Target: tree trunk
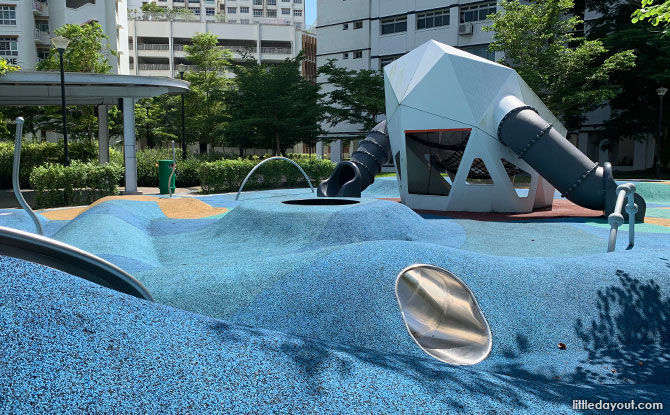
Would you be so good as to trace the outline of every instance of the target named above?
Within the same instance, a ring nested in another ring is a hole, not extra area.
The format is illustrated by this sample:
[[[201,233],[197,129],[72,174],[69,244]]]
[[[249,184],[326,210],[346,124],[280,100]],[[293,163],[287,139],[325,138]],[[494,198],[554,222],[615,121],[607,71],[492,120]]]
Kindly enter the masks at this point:
[[[276,142],[275,155],[277,156],[281,154],[281,150],[279,133],[278,130],[275,130],[275,136]]]
[[[244,158],[244,148],[241,144],[239,147],[239,156],[240,158]]]

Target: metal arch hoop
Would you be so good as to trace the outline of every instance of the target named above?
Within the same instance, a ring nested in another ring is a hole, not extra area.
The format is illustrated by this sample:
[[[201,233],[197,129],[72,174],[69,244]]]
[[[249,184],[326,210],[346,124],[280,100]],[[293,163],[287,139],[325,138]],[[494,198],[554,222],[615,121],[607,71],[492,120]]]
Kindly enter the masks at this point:
[[[310,187],[312,193],[314,193],[314,189],[309,178],[302,168],[295,162],[288,158],[280,156],[275,156],[269,158],[262,161],[253,168],[248,174],[245,178],[240,187],[237,193],[235,200],[237,201],[246,183],[252,174],[263,164],[270,161],[275,160],[284,160],[288,161],[297,167],[303,175]]]

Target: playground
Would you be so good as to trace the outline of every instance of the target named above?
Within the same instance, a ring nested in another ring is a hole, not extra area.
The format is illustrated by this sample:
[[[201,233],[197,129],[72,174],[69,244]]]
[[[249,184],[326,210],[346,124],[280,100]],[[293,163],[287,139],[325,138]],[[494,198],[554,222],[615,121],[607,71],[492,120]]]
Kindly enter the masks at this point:
[[[551,115],[511,70],[498,73],[503,90],[487,106],[470,104],[468,113],[424,114],[395,97],[400,80],[418,91],[423,87],[402,67],[422,60],[401,58],[387,69],[387,104],[398,107],[363,142],[350,161],[342,162],[317,189],[282,189],[223,194],[131,195],[106,197],[90,205],[28,212],[18,209],[0,209],[0,248],[16,255],[0,256],[0,370],[6,381],[0,383],[1,413],[499,413],[504,414],[583,413],[572,401],[662,403],[664,407],[648,413],[667,413],[670,383],[670,181],[614,181],[609,166],[598,166],[566,143]],[[135,291],[55,269],[74,265],[47,255],[54,246],[77,260],[91,260],[131,282]],[[439,70],[441,58],[477,60],[461,52],[430,42],[421,51]],[[377,177],[384,157],[395,162],[399,176]],[[530,173],[524,188],[515,188],[513,177],[521,171]],[[411,268],[424,265],[440,271],[411,274]],[[434,314],[417,314],[417,300]],[[37,220],[47,238],[35,237]],[[460,360],[443,355],[461,351]],[[628,230],[634,224],[634,244]]]

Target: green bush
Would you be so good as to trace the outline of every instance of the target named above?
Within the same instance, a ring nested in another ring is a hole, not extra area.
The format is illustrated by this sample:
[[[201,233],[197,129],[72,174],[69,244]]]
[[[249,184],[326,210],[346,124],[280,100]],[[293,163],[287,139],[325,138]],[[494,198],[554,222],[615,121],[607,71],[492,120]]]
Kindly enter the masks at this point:
[[[36,192],[37,205],[41,208],[74,205],[88,204],[104,196],[116,194],[118,184],[122,178],[124,169],[120,165],[113,163],[100,165],[95,162],[84,163],[75,159],[68,168],[60,164],[48,163],[34,168],[30,175],[30,184]]]
[[[27,143],[23,142],[21,152],[21,165],[19,177],[20,186],[24,188],[30,185],[30,174],[35,167],[47,163],[64,163],[64,152],[62,143]],[[0,188],[7,189],[12,187],[12,171],[14,152],[14,142],[0,142]],[[96,161],[98,158],[98,146],[97,142],[80,141],[80,142],[69,142],[69,153],[71,161],[78,160],[83,162]],[[110,148],[110,160],[115,161],[120,160],[122,165],[122,154]]]
[[[198,170],[203,193],[217,193],[237,191],[247,174],[262,160],[258,158],[250,160],[225,160],[203,163]],[[245,189],[268,189],[283,186],[293,187],[301,184],[306,185],[301,172],[293,165],[286,161],[278,160],[263,164],[254,174],[245,185]],[[314,186],[329,176],[336,165],[329,160],[318,159],[314,157],[306,158],[302,157],[294,160],[305,171]]]
[[[198,175],[198,169],[203,162],[209,162],[223,159],[230,156],[214,152],[210,153],[198,154],[188,153],[185,161],[182,160],[181,154],[181,149],[176,149],[176,156],[177,160],[176,179],[176,187],[188,187],[200,185],[200,179]],[[137,154],[138,186],[158,187],[159,183],[158,164],[159,160],[172,160],[172,150],[167,148],[161,149],[149,149],[136,152]]]

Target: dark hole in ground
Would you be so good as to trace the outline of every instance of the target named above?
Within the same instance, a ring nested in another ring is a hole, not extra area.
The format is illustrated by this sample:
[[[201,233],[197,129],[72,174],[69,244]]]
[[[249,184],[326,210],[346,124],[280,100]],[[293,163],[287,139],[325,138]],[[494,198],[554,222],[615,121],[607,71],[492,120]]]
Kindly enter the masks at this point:
[[[283,201],[284,204],[299,205],[321,206],[330,205],[347,205],[360,203],[358,201],[345,199],[339,199],[320,197],[322,198],[305,199],[291,200]]]

